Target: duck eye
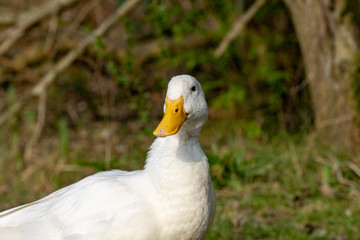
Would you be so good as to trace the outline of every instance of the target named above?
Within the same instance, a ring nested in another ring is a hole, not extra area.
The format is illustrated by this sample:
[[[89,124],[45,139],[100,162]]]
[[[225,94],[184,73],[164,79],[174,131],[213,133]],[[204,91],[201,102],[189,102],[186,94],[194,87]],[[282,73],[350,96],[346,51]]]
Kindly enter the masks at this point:
[[[194,85],[191,89],[191,91],[195,92],[196,91],[196,87]]]

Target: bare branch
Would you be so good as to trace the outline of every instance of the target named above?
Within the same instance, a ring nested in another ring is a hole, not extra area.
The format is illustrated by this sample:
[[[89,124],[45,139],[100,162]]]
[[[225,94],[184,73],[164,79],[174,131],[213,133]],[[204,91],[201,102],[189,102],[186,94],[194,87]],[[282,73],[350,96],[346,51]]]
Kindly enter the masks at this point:
[[[84,50],[88,45],[94,41],[96,37],[103,35],[116,21],[135,6],[140,0],[128,0],[112,15],[105,20],[98,28],[94,30],[91,34],[78,44],[78,46],[70,52],[57,63],[39,82],[32,90],[32,95],[36,95],[36,96],[40,95],[43,90],[54,80],[56,76],[71,64]]]
[[[16,16],[15,14],[8,9],[6,8],[0,8],[0,25],[6,25],[13,24],[15,22]]]
[[[92,9],[98,4],[102,1],[99,0],[93,0],[91,1],[83,7],[81,9],[77,15],[72,22],[67,31],[70,32],[76,31],[74,30],[77,29],[81,23]]]
[[[128,0],[118,8],[116,12],[109,17],[97,28],[87,37],[83,40],[71,51],[66,55],[50,69],[42,79],[31,89],[30,93],[26,94],[13,105],[11,109],[4,114],[0,116],[0,125],[1,125],[19,111],[21,110],[31,96],[38,96],[53,82],[57,75],[69,66],[84,50],[88,45],[94,41],[96,37],[103,35],[117,20],[133,8],[141,0]]]
[[[341,123],[347,122],[351,122],[352,118],[353,118],[352,114],[348,114],[350,115],[345,115],[330,119],[327,119],[323,121],[318,124],[318,128],[321,129],[325,127],[333,125],[335,126]]]
[[[62,8],[66,7],[79,0],[53,0],[46,3],[44,3],[20,15],[18,19],[17,23],[14,29],[10,31],[8,36],[0,45],[0,55],[4,54],[24,33],[26,29],[27,29],[31,26],[50,14],[57,12]]]
[[[348,166],[359,178],[360,176],[360,168],[356,165],[354,164],[356,163],[351,162],[349,164],[348,162]]]
[[[241,32],[247,24],[253,17],[255,14],[259,9],[266,1],[267,0],[257,0],[249,9],[234,22],[230,30],[223,39],[215,51],[215,57],[220,57],[224,52],[232,41],[236,38],[237,35],[241,33]]]
[[[170,38],[164,38],[151,40],[142,42],[133,47],[132,52],[133,55],[138,57],[136,59],[136,64],[140,65],[147,61],[148,59],[156,57],[160,55],[163,50],[184,49],[189,49],[203,46],[203,45],[208,43],[213,42],[213,35],[207,35],[195,33],[194,34],[190,34],[185,37],[183,41],[177,42]],[[114,52],[120,59],[124,58],[127,54],[124,49],[119,49]]]

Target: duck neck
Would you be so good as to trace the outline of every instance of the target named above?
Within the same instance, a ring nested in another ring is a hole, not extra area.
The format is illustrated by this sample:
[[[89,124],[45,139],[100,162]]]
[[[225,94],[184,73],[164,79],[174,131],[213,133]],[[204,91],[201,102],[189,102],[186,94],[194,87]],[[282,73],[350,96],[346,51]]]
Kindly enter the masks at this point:
[[[160,169],[164,169],[167,171],[175,170],[178,171],[181,166],[201,161],[206,158],[201,148],[199,141],[199,134],[186,134],[186,132],[180,131],[177,134],[163,138],[157,138],[151,146],[148,155],[146,162],[145,169],[160,171]]]
[[[181,137],[177,135],[170,136],[163,138],[157,138],[152,145],[148,154],[148,157],[146,161],[144,172],[149,176],[149,180],[152,181],[154,186],[160,191],[165,191],[166,194],[173,194],[174,189],[181,189],[196,185],[196,186],[201,183],[207,183],[209,176],[209,166],[205,155],[199,143],[199,136],[195,136],[184,138]],[[191,187],[187,190],[194,188]]]

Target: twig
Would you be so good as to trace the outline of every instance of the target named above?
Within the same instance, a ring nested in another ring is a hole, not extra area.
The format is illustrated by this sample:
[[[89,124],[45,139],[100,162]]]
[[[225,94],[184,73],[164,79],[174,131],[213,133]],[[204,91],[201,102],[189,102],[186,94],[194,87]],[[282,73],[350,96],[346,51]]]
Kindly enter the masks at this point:
[[[356,183],[348,179],[344,178],[342,172],[340,168],[340,164],[338,160],[333,156],[329,155],[329,159],[325,159],[319,156],[317,156],[315,157],[315,161],[324,165],[330,166],[333,171],[336,175],[338,183],[351,187],[355,187],[356,185]]]
[[[62,8],[68,6],[72,4],[78,0],[53,0],[46,3],[44,3],[20,15],[18,19],[16,27],[12,30],[4,41],[0,45],[0,55],[4,54],[8,49],[10,49],[13,44],[24,34],[25,30],[39,21],[50,14],[54,13],[58,11]]]
[[[136,64],[141,65],[149,59],[157,56],[162,53],[165,48],[165,50],[182,49],[187,49],[199,47],[205,44],[213,42],[213,36],[210,34],[205,34],[207,35],[195,33],[194,34],[190,34],[183,38],[187,40],[185,40],[178,42],[173,41],[173,39],[169,38],[156,39],[142,42],[136,45],[132,50],[132,55],[137,56],[136,60]],[[127,54],[124,49],[120,49],[115,53],[120,59],[125,58]]]
[[[343,175],[340,169],[336,169],[336,173],[338,182],[341,184],[346,185],[351,187],[355,187],[357,185],[354,182],[343,177]]]
[[[331,167],[336,173],[337,179],[340,184],[346,185],[351,187],[355,187],[357,185],[354,182],[343,177],[343,176],[342,172],[340,168],[340,164],[337,158],[333,156],[329,155],[329,157],[332,161],[333,163]]]
[[[347,114],[349,115],[343,115],[338,117],[327,119],[319,123],[318,128],[320,129],[328,126],[341,124],[342,123],[351,121],[353,119],[353,115],[351,114]]]
[[[258,10],[266,1],[267,0],[257,0],[249,9],[234,22],[230,30],[223,39],[220,44],[215,51],[215,57],[220,57],[224,52],[227,48],[230,43],[235,39],[238,34],[240,34],[243,29],[247,24],[253,17]]]
[[[98,4],[99,4],[100,0],[93,0],[88,4],[81,8],[81,9],[77,14],[77,15],[73,21],[72,22],[67,31],[70,32],[72,32],[76,30],[81,23],[85,18],[89,12],[90,11]]]
[[[14,23],[16,18],[15,14],[8,9],[6,8],[4,9],[0,9],[0,25],[8,25]]]
[[[58,74],[68,67],[84,50],[90,43],[94,41],[96,37],[102,35],[121,17],[133,8],[141,0],[128,0],[120,6],[114,14],[109,17],[96,29],[87,37],[83,40],[71,51],[52,67],[48,73],[32,88],[30,92],[26,94],[13,105],[12,108],[2,115],[0,117],[0,125],[1,125],[19,111],[20,111],[30,97],[35,96],[39,96],[43,92],[44,92],[48,85],[52,83]]]
[[[48,28],[48,33],[45,42],[44,41],[43,53],[49,53],[54,44],[56,36],[56,34],[58,27],[58,16],[54,14],[50,20]]]
[[[348,162],[348,166],[359,178],[360,176],[360,168],[352,162],[350,162],[349,164]]]
[[[52,83],[56,76],[71,64],[84,50],[88,45],[94,41],[96,37],[103,35],[116,21],[135,6],[140,0],[127,0],[114,14],[109,17],[96,29],[87,37],[79,43],[77,47],[70,52],[57,63],[39,82],[32,90],[31,93],[36,96],[40,95],[43,90],[51,83]]]

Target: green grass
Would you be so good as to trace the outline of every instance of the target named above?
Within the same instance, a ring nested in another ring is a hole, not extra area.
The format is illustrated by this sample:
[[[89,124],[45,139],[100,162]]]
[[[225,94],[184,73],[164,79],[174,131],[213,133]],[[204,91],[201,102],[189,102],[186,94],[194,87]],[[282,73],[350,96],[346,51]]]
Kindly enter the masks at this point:
[[[205,146],[209,150],[210,160],[214,183],[217,187],[217,196],[218,200],[216,216],[212,227],[208,235],[208,239],[356,239],[360,232],[359,179],[346,166],[349,160],[345,155],[341,159],[337,158],[329,151],[323,148],[310,136],[294,136],[283,134],[269,138],[260,138],[252,140],[242,139],[241,134],[244,130],[241,123],[237,124],[238,128],[228,128],[229,123],[211,123],[204,132]],[[344,176],[348,176],[351,187],[339,182],[338,172]],[[213,129],[223,134],[214,134]],[[214,142],[221,145],[212,146]]]
[[[356,239],[360,233],[359,177],[347,166],[349,160],[358,165],[360,160],[347,156],[337,156],[320,146],[312,135],[296,136],[284,134],[269,137],[254,126],[240,121],[211,120],[205,125],[201,139],[202,145],[209,159],[212,177],[217,194],[217,210],[214,222],[206,239]],[[56,135],[44,135],[34,150],[35,157],[29,162],[23,162],[21,152],[15,150],[23,137],[21,130],[10,133],[2,132],[1,137],[8,137],[9,141],[1,141],[2,164],[0,182],[0,210],[13,206],[35,200],[59,188],[63,187],[97,171],[117,168],[127,170],[135,170],[143,166],[147,150],[154,138],[147,127],[140,131],[136,128],[119,127],[117,123],[104,125],[91,125],[87,129],[81,128],[71,129],[60,120]],[[104,136],[104,128],[108,132]]]

